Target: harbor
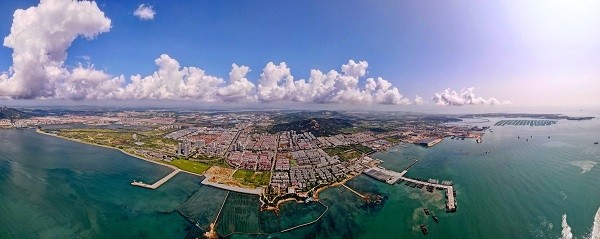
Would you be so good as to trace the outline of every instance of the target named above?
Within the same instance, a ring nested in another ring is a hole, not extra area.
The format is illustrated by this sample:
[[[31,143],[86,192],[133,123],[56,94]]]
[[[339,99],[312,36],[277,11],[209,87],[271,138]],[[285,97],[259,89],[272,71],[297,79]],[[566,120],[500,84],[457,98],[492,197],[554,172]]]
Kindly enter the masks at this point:
[[[420,185],[420,188],[425,187],[429,187],[427,188],[432,189],[434,188],[439,189],[446,190],[446,211],[449,212],[455,212],[456,210],[456,204],[455,193],[452,185],[446,185],[451,183],[447,181],[446,180],[447,184],[442,184],[427,182],[416,179],[405,177],[400,178],[404,181],[418,185]]]
[[[370,168],[363,171],[364,174],[381,181],[388,183],[388,184],[392,185],[399,181],[407,171],[408,170],[404,170],[404,171],[400,173],[385,169],[381,167],[377,166],[377,167]]]
[[[407,173],[409,168],[413,166],[416,162],[408,167],[400,173],[383,168],[378,166],[364,170],[363,173],[375,179],[380,181],[385,182],[391,185],[395,184],[400,181],[406,182],[406,185],[414,188],[418,187],[420,189],[426,187],[427,192],[433,192],[433,188],[440,190],[446,190],[446,212],[456,212],[456,204],[455,193],[452,181],[443,181],[439,184],[439,180],[434,179],[430,179],[427,181],[420,179],[409,178],[403,176]],[[351,191],[362,197],[362,195],[347,187]]]

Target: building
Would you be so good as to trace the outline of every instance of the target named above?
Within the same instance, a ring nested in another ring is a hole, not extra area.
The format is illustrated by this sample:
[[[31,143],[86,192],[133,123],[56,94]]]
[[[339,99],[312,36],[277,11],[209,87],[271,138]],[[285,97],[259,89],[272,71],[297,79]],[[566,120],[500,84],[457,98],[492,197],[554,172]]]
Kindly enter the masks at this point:
[[[424,146],[430,147],[433,146],[438,143],[442,141],[442,138],[425,138],[427,139],[423,139],[417,142],[417,144]]]

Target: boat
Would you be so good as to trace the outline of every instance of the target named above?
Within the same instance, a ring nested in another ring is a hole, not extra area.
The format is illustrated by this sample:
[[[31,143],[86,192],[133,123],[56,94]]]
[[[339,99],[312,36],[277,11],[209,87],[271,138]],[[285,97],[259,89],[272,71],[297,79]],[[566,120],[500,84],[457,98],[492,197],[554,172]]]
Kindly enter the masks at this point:
[[[598,142],[594,142],[595,145],[598,145],[600,143]]]
[[[426,215],[430,215],[430,213],[429,209],[425,208],[423,210]]]
[[[550,136],[547,137],[550,138]]]
[[[420,224],[420,227],[422,231],[423,234],[426,235],[428,234],[428,230],[426,226],[427,225],[422,224],[421,226]]]
[[[439,223],[438,218],[437,216],[433,215],[432,216],[433,220],[437,223]]]

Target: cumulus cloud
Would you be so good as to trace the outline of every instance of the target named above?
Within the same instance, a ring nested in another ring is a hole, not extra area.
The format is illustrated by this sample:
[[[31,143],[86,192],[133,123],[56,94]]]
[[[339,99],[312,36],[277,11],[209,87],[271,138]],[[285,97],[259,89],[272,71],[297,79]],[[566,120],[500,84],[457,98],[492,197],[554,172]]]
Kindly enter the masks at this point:
[[[402,95],[397,88],[392,86],[390,82],[380,77],[376,79],[370,78],[366,79],[364,88],[359,86],[360,79],[366,75],[368,64],[366,61],[362,61],[356,62],[350,59],[347,64],[341,65],[342,73],[332,70],[325,74],[318,70],[313,69],[308,80],[303,79],[295,80],[285,62],[276,65],[272,62],[268,63],[260,77],[257,93],[257,99],[264,102],[285,100],[289,101],[321,103],[357,103],[398,104],[409,104],[410,100]]]
[[[326,75],[317,70],[312,70],[309,79],[294,80],[289,67],[283,62],[276,64],[270,62],[264,67],[256,85],[246,78],[250,68],[233,64],[227,82],[220,78],[208,75],[203,70],[193,67],[181,67],[177,61],[165,54],[154,61],[159,69],[151,75],[144,77],[137,75],[131,77],[131,82],[118,89],[111,89],[111,97],[119,99],[192,99],[204,102],[275,102],[286,101],[316,103],[355,103],[398,104],[410,104],[410,100],[402,95],[391,83],[381,78],[367,78],[364,88],[359,86],[360,78],[365,75],[367,63],[362,61],[357,63],[351,60],[342,66],[343,74],[331,69]],[[113,86],[119,79],[115,79],[108,85]]]
[[[97,6],[95,2],[63,0],[42,0],[39,5],[25,10],[19,9],[14,12],[10,35],[4,38],[4,46],[8,47],[13,49],[13,64],[8,73],[0,75],[0,95],[15,98],[29,98],[52,97],[56,94],[55,89],[61,85],[66,84],[65,80],[70,78],[71,72],[63,67],[67,54],[67,49],[75,39],[81,36],[91,40],[99,34],[110,31],[111,22]]]
[[[139,74],[130,77],[131,83],[119,90],[115,98],[122,99],[193,99],[206,102],[215,102],[218,88],[223,83],[223,79],[213,76],[207,75],[204,70],[194,67],[181,67],[178,61],[165,54],[155,60],[155,64],[158,66],[158,70],[151,75],[143,77]]]
[[[488,98],[476,97],[474,93],[475,87],[471,87],[469,88],[464,88],[459,92],[447,89],[440,93],[436,93],[432,100],[438,105],[452,105],[456,106],[467,105],[490,105],[511,104],[511,101],[500,101],[493,97]]]
[[[153,8],[153,6],[142,4],[140,4],[137,9],[133,12],[134,16],[138,17],[139,19],[144,21],[149,20],[153,20],[156,13]]]
[[[413,99],[413,104],[416,105],[422,105],[427,104],[429,103],[425,101],[418,95],[417,94],[414,100]]]

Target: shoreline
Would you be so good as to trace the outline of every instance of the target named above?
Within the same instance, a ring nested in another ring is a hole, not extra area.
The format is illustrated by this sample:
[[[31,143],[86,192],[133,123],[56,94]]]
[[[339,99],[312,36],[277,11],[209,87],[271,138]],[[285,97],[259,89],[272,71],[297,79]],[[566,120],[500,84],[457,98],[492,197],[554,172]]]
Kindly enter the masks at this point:
[[[182,172],[197,176],[204,177],[206,176],[204,175],[195,173],[187,171],[184,170],[172,165],[167,164],[153,160],[142,157],[118,148],[116,147],[98,144],[96,143],[87,142],[62,136],[55,134],[48,133],[43,131],[38,128],[35,129],[37,133],[66,140],[79,143],[106,148],[120,151],[120,152],[132,157],[142,160],[169,168],[174,170],[179,170]]]
[[[77,139],[70,138],[62,136],[55,134],[48,133],[36,128],[35,131],[37,133],[70,141],[84,144],[106,148],[120,151],[122,153],[132,157],[169,168],[175,171],[178,170],[182,172],[201,177],[207,178],[207,175],[194,173],[192,172],[186,171],[175,166],[168,164],[149,159],[130,153],[122,149],[116,147],[87,142]],[[340,186],[353,179],[361,174],[357,174],[349,177],[339,182],[328,185],[321,187],[314,191],[313,197],[315,201],[319,201],[319,194],[324,191],[328,189]],[[297,203],[304,203],[303,201],[299,201],[293,198],[289,198],[277,202],[275,206],[267,208],[266,210],[271,211],[279,211],[281,205],[291,202],[295,201]],[[203,183],[204,179],[201,184],[214,187],[230,192],[230,191],[239,192],[235,190],[229,190],[225,188]],[[247,193],[245,194],[258,195],[253,193]]]
[[[334,183],[320,188],[315,191],[313,197],[317,202],[319,199],[319,194],[325,190],[327,189],[336,187],[341,186],[347,182],[361,175],[361,173],[355,175],[353,175],[339,182]]]
[[[316,190],[314,190],[313,197],[312,197],[314,201],[319,201],[319,194],[324,191],[328,189],[332,189],[332,188],[341,186],[347,182],[359,176],[361,174],[356,174],[341,181],[328,185],[321,187]],[[276,202],[278,203],[274,206],[270,206],[263,210],[270,211],[276,211],[276,212],[280,210],[280,206],[286,203],[295,202],[299,204],[305,203],[305,201],[299,201],[295,198],[287,198]],[[311,191],[313,190],[309,190],[309,192]]]

